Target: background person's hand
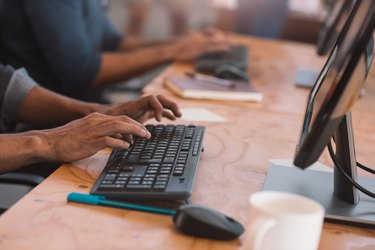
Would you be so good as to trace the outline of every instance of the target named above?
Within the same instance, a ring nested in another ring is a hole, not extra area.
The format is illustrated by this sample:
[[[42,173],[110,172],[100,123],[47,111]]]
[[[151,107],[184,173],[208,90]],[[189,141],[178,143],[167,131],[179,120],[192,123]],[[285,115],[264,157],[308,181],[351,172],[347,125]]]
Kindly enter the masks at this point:
[[[193,32],[188,35],[180,40],[174,45],[176,50],[175,57],[176,60],[185,61],[193,60],[197,58],[203,54],[212,52],[225,51],[229,50],[232,45],[231,39],[223,33],[215,29],[210,29],[200,32]]]
[[[128,102],[117,104],[113,104],[104,106],[100,112],[104,113],[104,114],[117,116],[118,115],[125,115],[141,123],[143,123],[152,118],[154,118],[158,121],[161,121],[163,117],[171,120],[175,120],[176,118],[181,116],[181,112],[177,104],[171,100],[164,96],[160,95],[150,95],[148,96],[144,96],[134,100]]]
[[[44,153],[45,160],[56,162],[71,162],[85,158],[93,155],[100,150],[107,147],[116,148],[128,148],[132,140],[132,135],[148,139],[152,136],[143,125],[126,116],[110,116],[98,113],[93,113],[83,118],[73,121],[63,126],[48,130],[45,130],[38,132],[45,148]],[[120,134],[123,138],[118,138]]]

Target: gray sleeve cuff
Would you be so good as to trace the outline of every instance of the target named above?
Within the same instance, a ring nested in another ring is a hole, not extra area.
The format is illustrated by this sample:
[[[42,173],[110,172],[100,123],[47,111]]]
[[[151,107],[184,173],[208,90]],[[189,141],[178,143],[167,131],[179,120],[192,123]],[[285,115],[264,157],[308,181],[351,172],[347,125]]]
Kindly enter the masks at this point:
[[[4,102],[2,110],[2,116],[1,123],[2,121],[1,127],[2,127],[8,130],[12,128],[15,125],[17,116],[21,105],[26,97],[32,89],[38,85],[28,74],[26,70],[22,68],[15,71],[12,76],[9,83],[8,87],[5,93]]]

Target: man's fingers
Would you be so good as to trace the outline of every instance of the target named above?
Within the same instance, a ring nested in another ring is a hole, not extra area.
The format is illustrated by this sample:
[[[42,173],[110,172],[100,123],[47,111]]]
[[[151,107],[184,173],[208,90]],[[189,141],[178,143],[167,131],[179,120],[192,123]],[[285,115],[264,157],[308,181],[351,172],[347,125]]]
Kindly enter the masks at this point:
[[[161,121],[163,116],[171,120],[175,120],[175,117],[181,117],[181,112],[177,104],[164,96],[160,95],[156,96],[150,96],[149,103],[149,105],[153,111],[154,117],[155,117],[157,121]],[[170,112],[164,109],[168,109],[172,112]]]
[[[170,120],[176,120],[176,117],[170,112],[165,110],[164,112],[163,110],[163,117],[164,117]]]
[[[130,134],[124,134],[123,137],[124,140],[131,144],[135,143],[134,142],[133,136]]]
[[[108,120],[103,121],[102,123],[97,125],[94,129],[98,130],[98,135],[101,136],[112,136],[118,133],[125,135],[129,134],[148,139],[148,138],[152,137],[150,133],[144,126],[137,122],[133,123],[128,122],[132,119],[124,119],[124,117],[113,117],[113,119],[108,121]]]
[[[111,148],[122,148],[126,149],[130,147],[130,145],[128,142],[121,139],[117,139],[109,136],[105,136],[100,138],[94,143],[95,143],[101,147],[102,148],[110,147]]]
[[[111,136],[116,139],[121,139],[126,141],[131,144],[133,144],[134,140],[133,141],[133,136],[130,134],[125,134],[117,133]]]
[[[181,117],[182,114],[177,104],[166,97],[161,95],[158,95],[157,98],[159,100],[163,107],[167,108],[172,111],[173,114],[177,117]]]
[[[123,137],[123,135],[119,133],[117,133],[113,135],[111,136],[118,139],[122,139]]]
[[[133,135],[144,138],[149,139],[151,136],[150,132],[145,128],[144,127],[140,127],[134,124],[130,124],[125,122],[114,121],[112,122],[105,124],[109,126],[115,131],[113,132],[121,133],[124,135],[129,135],[127,134]]]
[[[154,96],[150,96],[149,99],[149,106],[153,109],[155,117],[157,121],[161,121],[163,116],[163,110],[164,110],[162,105],[159,101],[159,99]]]

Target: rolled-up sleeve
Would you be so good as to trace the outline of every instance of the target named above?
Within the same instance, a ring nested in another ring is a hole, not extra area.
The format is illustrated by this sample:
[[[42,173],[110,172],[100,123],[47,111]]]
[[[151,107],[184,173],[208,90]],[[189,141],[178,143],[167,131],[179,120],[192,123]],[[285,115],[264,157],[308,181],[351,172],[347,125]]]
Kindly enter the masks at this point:
[[[9,67],[5,67],[0,66],[0,70],[3,76],[0,81],[0,85],[3,91],[0,108],[0,132],[8,131],[12,129],[16,123],[17,115],[22,104],[25,98],[33,88],[37,86],[37,83],[33,79],[29,77],[25,69],[21,69],[14,71]]]
[[[63,89],[68,92],[75,92],[85,90],[90,87],[95,78],[100,67],[101,59],[101,53],[96,49],[89,36],[85,27],[83,15],[83,1],[71,0],[56,1],[46,0],[24,0],[26,12],[29,18],[32,29],[41,48],[41,51],[56,79]]]

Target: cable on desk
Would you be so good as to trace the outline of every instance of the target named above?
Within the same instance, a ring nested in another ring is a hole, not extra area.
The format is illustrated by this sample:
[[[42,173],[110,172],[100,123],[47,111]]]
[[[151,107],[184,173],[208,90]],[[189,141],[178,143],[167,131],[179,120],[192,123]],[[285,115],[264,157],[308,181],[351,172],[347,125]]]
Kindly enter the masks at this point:
[[[362,169],[372,174],[375,174],[375,170],[367,167],[362,164],[358,162],[356,162],[357,166]]]
[[[375,174],[375,170],[368,167],[362,164],[357,161],[356,162],[357,167],[358,167],[372,174]],[[335,143],[335,141],[334,136],[333,138],[332,138]]]
[[[369,196],[373,198],[375,198],[375,193],[372,192],[362,186],[354,180],[344,171],[335,154],[332,145],[330,141],[328,145],[327,145],[329,152],[330,155],[333,161],[335,166],[344,176],[348,181],[360,191]]]

